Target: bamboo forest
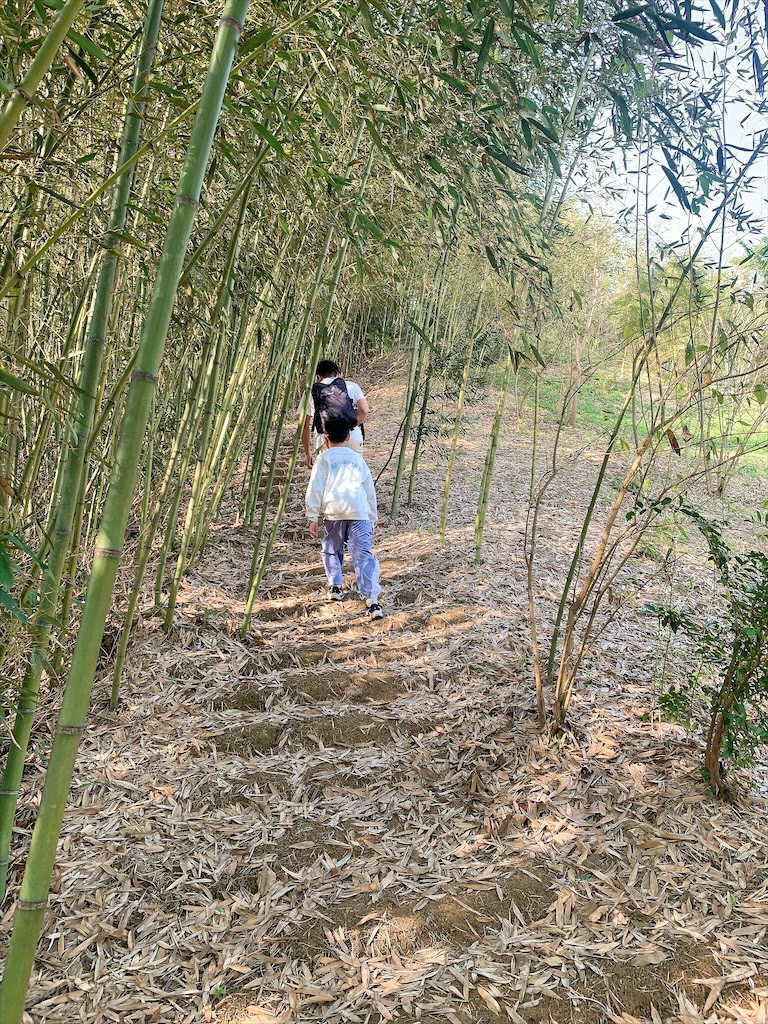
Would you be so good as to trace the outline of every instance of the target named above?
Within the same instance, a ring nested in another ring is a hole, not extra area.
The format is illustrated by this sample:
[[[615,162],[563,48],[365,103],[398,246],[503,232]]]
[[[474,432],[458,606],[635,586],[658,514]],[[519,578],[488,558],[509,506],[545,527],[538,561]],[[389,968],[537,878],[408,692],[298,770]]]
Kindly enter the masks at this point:
[[[0,24],[0,1024],[291,1024],[401,1021],[428,1024],[766,1024],[768,1020],[768,99],[768,2],[749,0],[3,0]]]

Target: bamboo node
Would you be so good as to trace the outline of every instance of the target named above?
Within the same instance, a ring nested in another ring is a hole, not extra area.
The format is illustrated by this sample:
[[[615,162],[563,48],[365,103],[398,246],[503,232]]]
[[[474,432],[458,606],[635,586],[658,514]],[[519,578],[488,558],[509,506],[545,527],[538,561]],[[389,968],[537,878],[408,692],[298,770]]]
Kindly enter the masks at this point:
[[[19,795],[19,788],[15,789],[0,789],[0,796],[10,795],[17,796]],[[4,863],[0,860],[0,864]]]
[[[188,206],[196,209],[199,205],[199,201],[193,197],[183,194],[177,194],[176,199],[176,204],[179,205]]]
[[[57,735],[73,735],[75,736],[84,734],[86,730],[86,725],[78,726],[70,726],[62,725],[57,727],[56,731]]]
[[[97,547],[94,550],[94,557],[114,558],[119,559],[122,554],[122,548],[118,549],[112,549],[104,547]]]
[[[148,371],[134,370],[132,374],[132,380],[137,380],[148,381],[156,385],[159,376]]]
[[[20,96],[28,103],[32,103],[32,97],[25,89],[18,85],[13,89],[13,93]]]
[[[47,898],[43,901],[34,901],[18,900],[17,905],[18,909],[24,911],[33,911],[44,910],[48,908],[48,900]]]
[[[232,27],[237,30],[238,34],[242,33],[244,27],[243,23],[232,17],[223,16],[219,20],[219,25],[224,25]]]

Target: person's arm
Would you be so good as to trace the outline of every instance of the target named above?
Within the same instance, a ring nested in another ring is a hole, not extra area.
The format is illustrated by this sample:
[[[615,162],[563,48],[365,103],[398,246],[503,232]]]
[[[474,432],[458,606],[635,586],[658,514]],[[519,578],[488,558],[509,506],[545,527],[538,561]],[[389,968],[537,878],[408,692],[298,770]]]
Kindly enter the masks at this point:
[[[369,470],[363,481],[363,485],[371,512],[372,518],[371,520],[374,525],[378,522],[377,502],[375,489],[372,476]]]
[[[310,533],[313,538],[317,538],[318,518],[320,513],[326,478],[325,461],[320,457],[313,465],[305,497],[306,514],[310,525]]]
[[[312,469],[313,465],[313,458],[310,449],[310,444],[311,426],[312,416],[306,415],[302,431],[302,444],[304,452],[305,462],[307,468]]]
[[[367,401],[363,395],[357,401],[355,405],[358,426],[359,425],[363,424],[368,416],[369,412],[369,406]]]

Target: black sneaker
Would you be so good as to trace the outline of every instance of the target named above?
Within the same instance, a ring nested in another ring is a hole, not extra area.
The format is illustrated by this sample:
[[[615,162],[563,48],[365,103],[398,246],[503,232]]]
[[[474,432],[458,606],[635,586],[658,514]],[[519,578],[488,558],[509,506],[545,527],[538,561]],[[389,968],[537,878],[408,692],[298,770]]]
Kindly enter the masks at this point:
[[[371,620],[375,620],[382,619],[384,615],[383,611],[379,603],[368,601],[367,604],[367,609],[368,615]]]
[[[328,599],[332,601],[343,601],[343,592],[341,587],[334,585],[328,588]]]

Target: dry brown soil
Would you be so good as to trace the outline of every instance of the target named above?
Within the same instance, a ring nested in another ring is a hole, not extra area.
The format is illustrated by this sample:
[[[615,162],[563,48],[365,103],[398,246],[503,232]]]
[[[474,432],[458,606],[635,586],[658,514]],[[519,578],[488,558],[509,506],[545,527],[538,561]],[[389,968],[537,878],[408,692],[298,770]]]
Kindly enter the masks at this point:
[[[572,735],[560,746],[543,741],[536,730],[532,701],[522,542],[531,437],[509,421],[500,453],[482,565],[471,557],[475,499],[493,401],[469,408],[445,545],[437,532],[445,458],[438,446],[427,448],[412,506],[389,522],[390,470],[378,484],[383,520],[377,535],[387,616],[370,624],[351,587],[342,605],[326,604],[317,547],[303,529],[301,474],[248,637],[238,637],[254,534],[229,515],[219,523],[205,556],[184,582],[177,626],[166,636],[148,603],[132,649],[118,712],[107,711],[108,666],[97,688],[94,718],[80,757],[30,1003],[33,1024],[95,1024],[421,1021],[425,1024],[497,1021],[573,1024],[766,1020],[768,899],[765,801],[754,793],[733,806],[714,803],[701,780],[697,741],[656,716],[653,678],[660,673],[660,634],[639,600],[629,602],[596,642],[574,702]],[[540,614],[546,630],[596,459],[591,449],[554,486],[543,522],[536,582]],[[372,404],[367,455],[375,474],[386,460],[400,418],[400,381],[364,382]],[[658,580],[659,564],[638,557],[628,569],[627,591]],[[32,773],[22,807],[17,844],[26,842],[41,777]],[[679,571],[701,567],[694,550]]]

